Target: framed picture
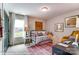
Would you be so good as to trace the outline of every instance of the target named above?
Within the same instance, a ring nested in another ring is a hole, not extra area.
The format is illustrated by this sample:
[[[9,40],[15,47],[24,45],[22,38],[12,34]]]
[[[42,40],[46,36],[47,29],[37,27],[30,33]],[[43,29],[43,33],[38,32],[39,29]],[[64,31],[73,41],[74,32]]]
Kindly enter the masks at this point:
[[[59,24],[55,24],[55,31],[58,32],[63,32],[64,30],[64,23],[57,23]]]
[[[67,17],[65,20],[65,27],[67,28],[71,28],[78,27],[77,24],[78,26],[77,22],[78,20],[78,16],[74,16],[70,17]]]

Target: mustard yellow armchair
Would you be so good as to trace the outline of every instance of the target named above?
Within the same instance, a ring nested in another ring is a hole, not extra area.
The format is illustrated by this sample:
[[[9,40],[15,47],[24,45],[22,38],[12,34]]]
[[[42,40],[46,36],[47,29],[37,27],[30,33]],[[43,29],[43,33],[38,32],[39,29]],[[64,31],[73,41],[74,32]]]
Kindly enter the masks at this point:
[[[75,30],[77,31],[73,31],[70,36],[66,36],[62,37],[61,42],[63,42],[67,40],[69,40],[67,39],[71,36],[74,36],[76,39],[76,35],[78,35],[77,39],[79,40],[79,30]]]
[[[65,36],[61,38],[61,42],[63,42],[67,40],[68,40],[69,36]]]

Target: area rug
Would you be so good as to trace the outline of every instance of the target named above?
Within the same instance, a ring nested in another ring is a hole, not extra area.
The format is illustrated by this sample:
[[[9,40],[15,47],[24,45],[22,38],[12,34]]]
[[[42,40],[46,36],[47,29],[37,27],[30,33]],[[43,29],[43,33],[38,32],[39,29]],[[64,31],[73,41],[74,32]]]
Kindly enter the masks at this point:
[[[39,43],[34,46],[28,47],[28,52],[29,50],[30,55],[52,55],[52,42],[46,42],[48,43],[40,44]]]

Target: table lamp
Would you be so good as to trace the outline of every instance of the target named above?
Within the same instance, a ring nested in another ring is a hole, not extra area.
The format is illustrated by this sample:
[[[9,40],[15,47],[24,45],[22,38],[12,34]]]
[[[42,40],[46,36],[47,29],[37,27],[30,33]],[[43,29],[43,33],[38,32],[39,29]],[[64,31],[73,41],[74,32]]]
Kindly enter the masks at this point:
[[[24,31],[26,32],[26,36],[28,36],[28,33],[29,29],[27,25],[24,27]]]

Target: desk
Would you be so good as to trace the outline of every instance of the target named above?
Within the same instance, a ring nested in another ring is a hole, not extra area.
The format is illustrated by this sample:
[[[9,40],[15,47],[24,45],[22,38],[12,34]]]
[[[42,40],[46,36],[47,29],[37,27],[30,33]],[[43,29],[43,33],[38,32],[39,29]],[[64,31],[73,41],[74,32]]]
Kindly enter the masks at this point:
[[[52,52],[53,50],[52,54],[61,55],[79,55],[79,48],[67,47],[62,46],[58,45],[54,45],[52,48]]]

